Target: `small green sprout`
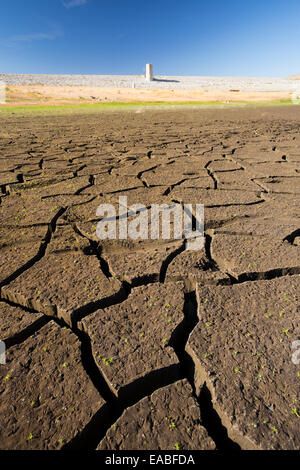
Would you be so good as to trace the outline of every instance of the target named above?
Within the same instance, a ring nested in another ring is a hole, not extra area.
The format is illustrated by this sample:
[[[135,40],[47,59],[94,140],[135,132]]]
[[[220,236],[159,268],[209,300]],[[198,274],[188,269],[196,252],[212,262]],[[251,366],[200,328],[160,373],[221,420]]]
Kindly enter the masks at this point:
[[[299,419],[300,417],[299,413],[297,409],[297,408],[293,408],[292,411],[292,413],[298,417]]]
[[[10,380],[11,377],[8,373],[5,378],[5,380],[8,380],[6,381]]]
[[[29,440],[32,440],[34,436],[33,435],[31,432],[28,437]]]
[[[62,365],[62,367],[67,368],[68,367],[68,363],[66,362],[65,361]]]
[[[176,442],[174,446],[175,451],[176,450],[180,450],[180,446],[178,442]]]
[[[114,358],[113,360],[113,357],[109,357],[111,358],[103,358],[103,361],[106,366],[110,366],[113,362]]]

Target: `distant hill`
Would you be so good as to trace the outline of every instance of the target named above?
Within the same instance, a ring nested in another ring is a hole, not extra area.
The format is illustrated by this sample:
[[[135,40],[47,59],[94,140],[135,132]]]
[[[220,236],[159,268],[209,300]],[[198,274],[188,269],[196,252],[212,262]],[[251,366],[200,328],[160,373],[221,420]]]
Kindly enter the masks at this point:
[[[297,75],[292,75],[287,77],[288,79],[299,80],[300,80],[300,74],[295,74]]]

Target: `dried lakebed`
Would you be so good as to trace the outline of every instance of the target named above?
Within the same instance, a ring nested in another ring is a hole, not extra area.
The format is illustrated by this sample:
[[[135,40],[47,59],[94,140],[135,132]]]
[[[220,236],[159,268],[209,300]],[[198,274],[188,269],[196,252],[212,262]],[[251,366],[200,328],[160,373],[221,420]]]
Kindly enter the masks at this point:
[[[299,361],[292,360],[292,343],[300,339],[299,315],[300,261],[300,111],[296,106],[283,108],[125,112],[64,116],[1,116],[0,147],[0,289],[0,339],[6,343],[7,364],[0,366],[0,449],[164,449],[173,450],[196,449],[298,449],[300,444]],[[200,251],[184,251],[183,240],[146,240],[100,241],[96,235],[96,209],[102,203],[118,203],[118,198],[126,194],[129,204],[205,204],[205,245]]]

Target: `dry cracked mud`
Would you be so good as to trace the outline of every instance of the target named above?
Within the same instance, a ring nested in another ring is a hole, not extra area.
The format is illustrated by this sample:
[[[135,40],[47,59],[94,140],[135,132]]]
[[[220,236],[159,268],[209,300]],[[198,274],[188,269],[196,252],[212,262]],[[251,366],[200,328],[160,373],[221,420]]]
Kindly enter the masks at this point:
[[[283,108],[179,110],[38,116],[0,115],[0,338],[6,345],[6,365],[0,365],[0,449],[126,450],[137,449],[195,450],[300,449],[299,354],[294,346],[300,339],[299,319],[300,257],[300,110],[296,106]],[[205,204],[205,240],[200,250],[185,250],[185,239],[173,239],[174,221],[171,217],[170,232],[164,239],[100,240],[97,235],[97,222],[109,221],[109,217],[95,215],[99,204],[114,204],[117,210],[121,198],[123,215],[116,219],[119,225],[126,216],[136,229],[152,204]],[[124,196],[128,207],[136,203],[145,206],[138,214],[124,207]]]

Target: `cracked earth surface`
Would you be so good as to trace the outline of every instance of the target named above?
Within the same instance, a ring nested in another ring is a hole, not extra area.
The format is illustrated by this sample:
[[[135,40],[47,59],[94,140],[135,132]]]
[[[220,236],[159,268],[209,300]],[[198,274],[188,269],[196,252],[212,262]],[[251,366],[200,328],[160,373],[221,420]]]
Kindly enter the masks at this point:
[[[0,146],[0,339],[6,342],[7,363],[0,366],[0,449],[183,449],[298,449],[300,444],[300,367],[292,361],[292,342],[300,339],[299,315],[300,263],[300,112],[296,107],[255,109],[150,111],[144,113],[118,112],[84,115],[25,117],[19,116],[1,117]],[[118,203],[119,195],[128,197],[128,204],[164,204],[180,203],[205,205],[205,244],[201,251],[185,251],[182,239],[100,241],[96,235],[96,209],[102,203]]]

